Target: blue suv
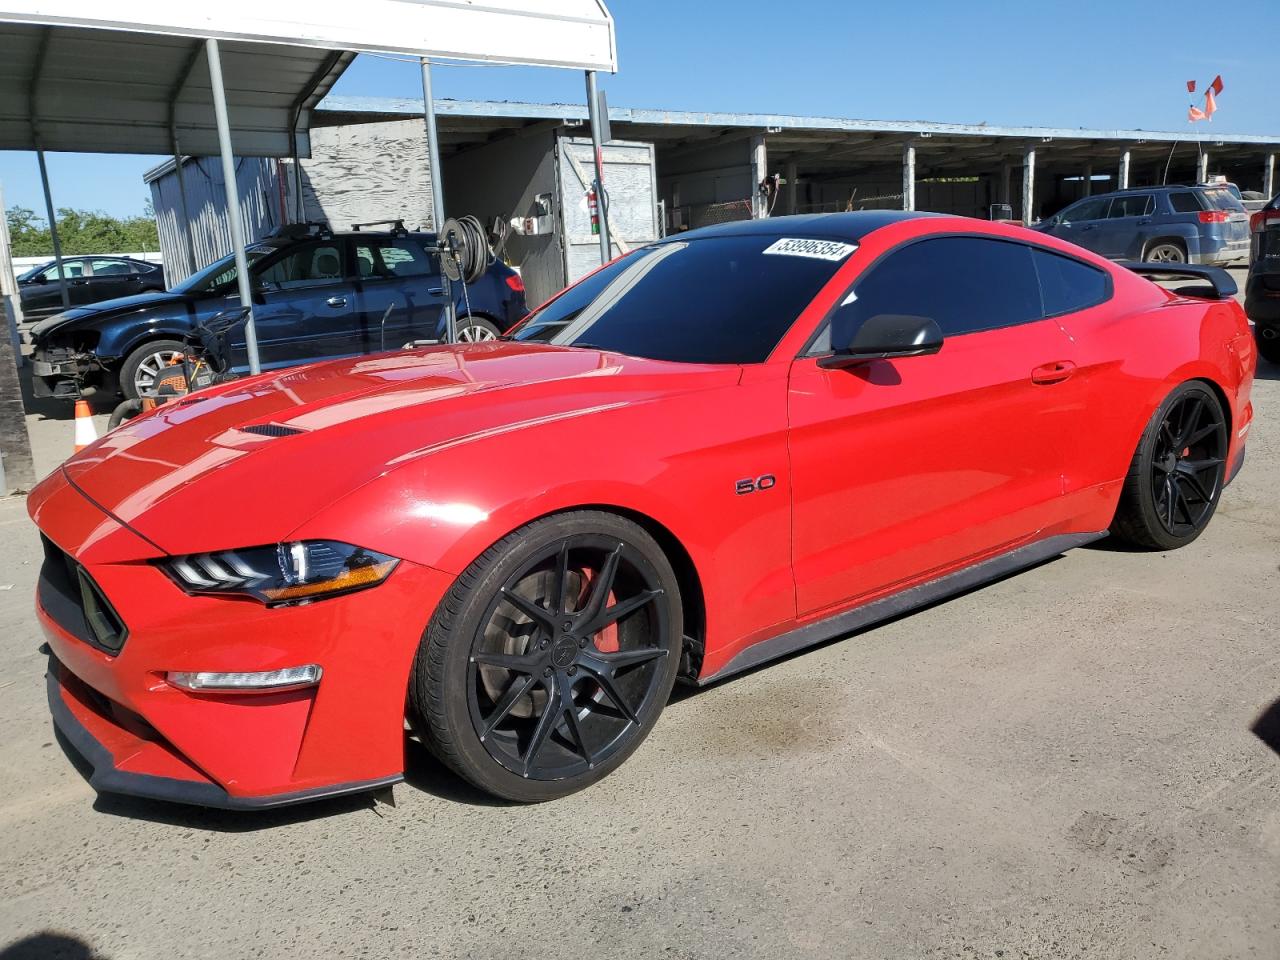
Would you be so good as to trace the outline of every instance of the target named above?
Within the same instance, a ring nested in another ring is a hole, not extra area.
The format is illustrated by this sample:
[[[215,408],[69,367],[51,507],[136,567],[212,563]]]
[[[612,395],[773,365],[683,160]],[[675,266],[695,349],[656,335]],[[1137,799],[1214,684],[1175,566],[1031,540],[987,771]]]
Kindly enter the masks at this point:
[[[1250,246],[1249,217],[1240,201],[1227,187],[1205,186],[1163,186],[1125,190],[1085,198],[1031,227],[1073,243],[1110,259],[1224,265],[1247,262]]]
[[[416,341],[441,341],[445,338],[444,299],[434,235],[404,231],[336,233],[308,229],[266,239],[247,248],[253,291],[255,324],[262,368],[268,369],[400,348]],[[38,397],[78,397],[82,391],[121,393],[132,400],[153,387],[162,370],[183,352],[183,337],[196,323],[239,305],[234,258],[228,256],[165,291],[118,298],[63,312],[36,324],[31,330],[34,394]],[[524,287],[519,273],[496,261],[476,283],[451,285],[457,307],[459,340],[470,342],[495,338],[525,315]],[[231,345],[233,370],[247,372],[243,328]]]

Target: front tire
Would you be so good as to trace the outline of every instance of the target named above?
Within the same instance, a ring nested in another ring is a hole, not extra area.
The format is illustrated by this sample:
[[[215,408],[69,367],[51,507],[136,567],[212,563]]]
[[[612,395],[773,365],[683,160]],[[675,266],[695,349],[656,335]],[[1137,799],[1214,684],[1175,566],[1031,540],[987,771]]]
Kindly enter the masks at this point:
[[[119,383],[121,391],[127,399],[133,400],[154,389],[158,380],[175,359],[180,363],[186,349],[182,342],[169,339],[149,341],[130,353],[120,368]]]
[[[409,716],[412,727],[441,761],[478,788],[508,800],[537,803],[585,789],[618,767],[650,733],[670,694],[678,668],[683,627],[679,583],[663,551],[642,527],[615,514],[577,510],[539,520],[517,530],[487,550],[460,575],[437,608],[421,642],[410,681]]]
[[[1215,393],[1203,382],[1190,381],[1173,390],[1153,415],[1142,436],[1126,477],[1111,533],[1132,546],[1154,550],[1172,550],[1194,541],[1204,530],[1215,512],[1224,482],[1228,441],[1225,413]]]

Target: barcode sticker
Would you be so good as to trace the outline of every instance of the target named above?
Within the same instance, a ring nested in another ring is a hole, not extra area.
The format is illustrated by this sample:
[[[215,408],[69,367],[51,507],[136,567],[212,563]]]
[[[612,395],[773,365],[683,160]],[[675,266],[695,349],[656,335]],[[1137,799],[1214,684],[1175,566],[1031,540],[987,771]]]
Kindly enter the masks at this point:
[[[799,238],[784,238],[776,241],[764,250],[763,254],[797,256],[833,261],[843,260],[856,249],[856,245],[837,241]]]

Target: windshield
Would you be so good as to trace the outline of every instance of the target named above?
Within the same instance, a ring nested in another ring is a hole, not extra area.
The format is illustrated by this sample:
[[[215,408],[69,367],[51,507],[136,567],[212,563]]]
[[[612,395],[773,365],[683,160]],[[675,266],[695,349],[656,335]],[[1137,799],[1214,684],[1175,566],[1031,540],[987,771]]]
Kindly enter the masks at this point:
[[[171,287],[172,291],[180,293],[213,293],[236,282],[237,272],[233,255],[228,255]],[[246,247],[246,256],[250,266],[280,248],[276,244],[260,243]]]
[[[51,265],[49,261],[32,267],[17,276],[17,281],[20,282],[30,279]]]
[[[662,243],[637,250],[585,278],[530,315],[512,334],[513,339],[608,350],[651,359],[691,363],[730,364],[763,362],[801,312],[854,249],[854,245],[836,241],[751,235],[704,238]]]

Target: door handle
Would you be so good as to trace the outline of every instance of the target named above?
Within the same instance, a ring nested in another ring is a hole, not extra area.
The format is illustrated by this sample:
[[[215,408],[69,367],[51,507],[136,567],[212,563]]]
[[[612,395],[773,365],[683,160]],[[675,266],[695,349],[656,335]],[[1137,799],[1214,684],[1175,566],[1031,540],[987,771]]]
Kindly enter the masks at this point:
[[[1136,221],[1140,225],[1147,225],[1152,222],[1151,218],[1143,218]]]
[[[1031,373],[1032,383],[1045,385],[1058,383],[1066,380],[1075,372],[1075,364],[1070,361],[1055,361],[1038,366]]]
[[[336,308],[345,307],[347,304],[347,298],[339,296],[334,296],[326,299],[326,304],[331,307]]]
[[[432,287],[428,289],[428,294],[432,296],[443,296],[443,287]]]
[[[1082,232],[1092,230],[1095,228],[1094,225],[1084,225],[1080,228]]]

